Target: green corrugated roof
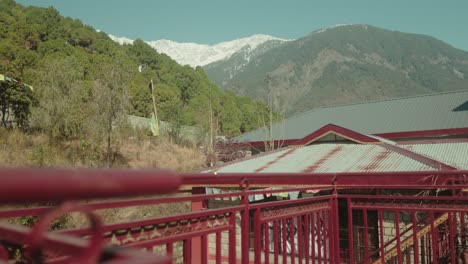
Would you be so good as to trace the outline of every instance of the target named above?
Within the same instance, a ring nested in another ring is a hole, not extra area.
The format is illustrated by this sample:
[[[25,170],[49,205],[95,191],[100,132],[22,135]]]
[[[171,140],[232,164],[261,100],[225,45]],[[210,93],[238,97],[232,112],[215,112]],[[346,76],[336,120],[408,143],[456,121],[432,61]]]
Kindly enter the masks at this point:
[[[468,100],[468,90],[461,91],[393,99],[384,100],[337,106],[317,108],[294,116],[273,125],[273,136],[275,140],[294,139],[300,139],[328,124],[333,124],[365,134],[375,134],[397,132],[432,130],[468,127],[468,110],[460,111]],[[267,139],[268,133],[266,129],[258,129],[235,138],[237,141],[244,142],[263,141]]]

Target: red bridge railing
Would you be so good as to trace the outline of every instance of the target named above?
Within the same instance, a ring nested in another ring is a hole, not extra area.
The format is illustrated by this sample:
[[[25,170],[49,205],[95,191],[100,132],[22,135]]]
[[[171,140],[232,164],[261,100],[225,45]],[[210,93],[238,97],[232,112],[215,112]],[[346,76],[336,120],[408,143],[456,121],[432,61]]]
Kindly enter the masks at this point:
[[[101,170],[17,170],[0,170],[0,239],[0,263],[112,263],[426,263],[466,263],[468,207],[466,171],[374,173],[304,174],[178,174],[162,171]],[[49,229],[57,217],[76,211],[86,216],[89,227]],[[145,208],[150,211],[157,207],[159,213],[132,219],[121,219],[107,223],[102,210],[126,212],[127,208]]]

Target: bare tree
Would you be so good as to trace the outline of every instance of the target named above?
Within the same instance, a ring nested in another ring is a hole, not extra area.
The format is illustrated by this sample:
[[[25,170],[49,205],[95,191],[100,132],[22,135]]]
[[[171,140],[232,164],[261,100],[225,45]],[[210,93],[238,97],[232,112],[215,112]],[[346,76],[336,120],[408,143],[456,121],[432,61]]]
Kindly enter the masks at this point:
[[[111,67],[103,71],[105,74],[100,78],[94,82],[93,98],[92,106],[94,114],[90,120],[97,141],[105,146],[105,158],[107,167],[111,167],[119,146],[119,142],[116,136],[116,132],[126,121],[125,113],[128,105],[128,97],[127,90],[124,85],[125,73],[121,70],[115,67]]]

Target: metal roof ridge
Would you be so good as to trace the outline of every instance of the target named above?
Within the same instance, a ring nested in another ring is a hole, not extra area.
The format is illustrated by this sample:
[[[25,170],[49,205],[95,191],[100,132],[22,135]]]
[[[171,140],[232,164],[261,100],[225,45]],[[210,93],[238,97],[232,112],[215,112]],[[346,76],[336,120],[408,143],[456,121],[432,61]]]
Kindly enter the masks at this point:
[[[291,146],[284,146],[286,147],[279,148],[271,151],[265,152],[255,155],[253,155],[239,159],[234,160],[232,161],[226,162],[222,164],[211,167],[207,169],[201,169],[195,172],[215,173],[222,168],[223,168],[230,165],[235,164],[249,160],[258,158],[272,154],[287,149],[295,148]]]
[[[409,158],[434,168],[438,170],[458,170],[460,169],[450,165],[435,159],[410,150],[405,148],[403,148],[397,145],[393,145],[383,142],[383,144],[379,145],[389,150],[405,156]]]
[[[331,133],[336,135],[347,139],[356,143],[363,144],[379,144],[383,142],[381,139],[369,136],[347,128],[330,123],[312,132],[291,145],[306,145],[310,144]]]

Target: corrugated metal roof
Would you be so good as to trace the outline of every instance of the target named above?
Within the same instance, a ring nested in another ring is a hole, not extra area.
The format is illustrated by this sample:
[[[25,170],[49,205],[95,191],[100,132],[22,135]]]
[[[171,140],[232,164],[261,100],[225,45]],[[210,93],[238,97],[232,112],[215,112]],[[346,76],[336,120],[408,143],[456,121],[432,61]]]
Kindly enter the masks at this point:
[[[400,145],[400,146],[412,151],[440,161],[455,167],[459,169],[468,169],[468,142],[461,142],[457,143],[446,143],[424,144],[418,144]]]
[[[299,172],[372,172],[395,171],[413,171],[434,170],[434,168],[401,154],[389,150],[379,145],[369,145],[338,143],[321,143],[300,147],[290,147],[272,154],[232,164],[216,169],[217,173],[241,173],[256,172],[260,173],[273,172],[288,172],[292,173]]]
[[[293,116],[275,124],[273,128],[273,135],[275,140],[294,139],[300,139],[328,124],[334,124],[367,135],[374,134],[396,132],[418,131],[468,127],[468,112],[455,110],[468,101],[468,90],[463,91],[385,100],[346,105],[319,108]],[[268,134],[266,129],[258,129],[235,138],[241,142],[265,141]]]

